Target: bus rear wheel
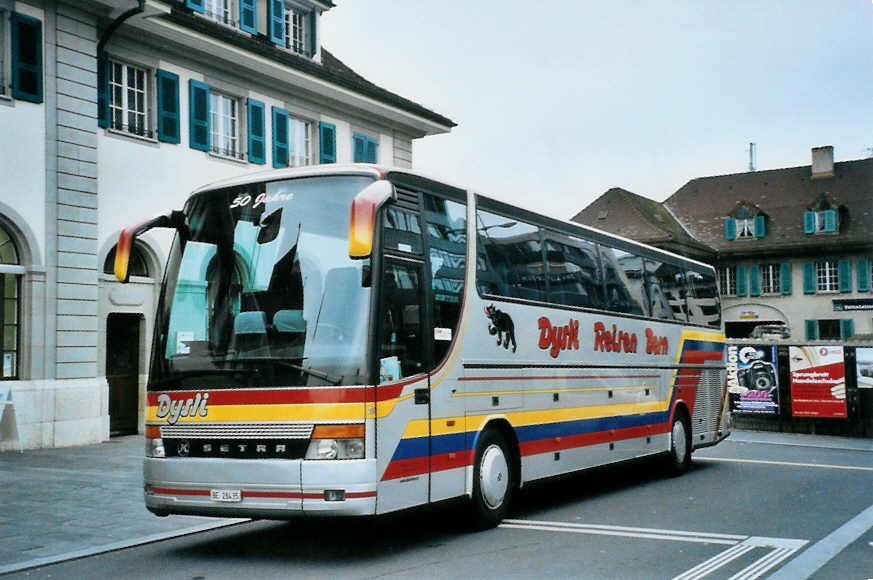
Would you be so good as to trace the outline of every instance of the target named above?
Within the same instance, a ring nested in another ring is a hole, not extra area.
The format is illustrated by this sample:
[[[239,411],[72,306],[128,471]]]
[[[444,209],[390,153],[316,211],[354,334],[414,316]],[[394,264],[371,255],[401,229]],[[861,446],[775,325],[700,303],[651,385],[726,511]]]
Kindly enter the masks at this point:
[[[668,474],[672,476],[677,476],[683,474],[689,469],[691,462],[691,443],[689,423],[686,413],[678,408],[674,413],[674,417],[671,425],[671,447],[666,462]]]
[[[480,435],[476,448],[474,462],[472,505],[472,524],[475,529],[486,529],[494,527],[502,521],[508,512],[513,490],[514,481],[509,448],[503,436],[496,429],[488,429]]]

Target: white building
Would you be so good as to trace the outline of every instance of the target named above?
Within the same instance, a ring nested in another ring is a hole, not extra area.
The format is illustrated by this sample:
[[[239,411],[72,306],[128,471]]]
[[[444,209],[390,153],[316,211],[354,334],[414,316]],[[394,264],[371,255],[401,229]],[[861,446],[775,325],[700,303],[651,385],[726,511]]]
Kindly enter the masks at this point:
[[[452,130],[453,121],[365,80],[322,47],[319,19],[335,5],[327,0],[0,0],[0,262],[3,359],[0,395],[10,392],[14,407],[0,421],[0,449],[29,448],[82,444],[105,440],[111,432],[136,432],[142,424],[145,380],[157,292],[171,238],[158,233],[146,235],[136,247],[133,282],[122,287],[105,270],[121,228],[180,207],[191,190],[207,182],[254,170],[304,164],[363,161],[412,167],[412,140]]]

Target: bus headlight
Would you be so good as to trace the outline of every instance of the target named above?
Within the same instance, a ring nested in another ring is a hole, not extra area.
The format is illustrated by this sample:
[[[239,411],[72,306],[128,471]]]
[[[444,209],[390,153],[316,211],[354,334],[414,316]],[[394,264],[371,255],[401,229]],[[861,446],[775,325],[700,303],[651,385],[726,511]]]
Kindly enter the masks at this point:
[[[346,425],[317,425],[313,430],[310,443],[304,459],[321,460],[346,459],[362,459],[365,453],[364,436],[364,424],[348,424]]]
[[[165,458],[166,456],[165,448],[161,436],[160,427],[151,425],[146,425],[145,430],[145,456],[149,458]]]
[[[163,440],[160,438],[147,438],[146,440],[145,456],[151,458],[165,458],[166,456]]]

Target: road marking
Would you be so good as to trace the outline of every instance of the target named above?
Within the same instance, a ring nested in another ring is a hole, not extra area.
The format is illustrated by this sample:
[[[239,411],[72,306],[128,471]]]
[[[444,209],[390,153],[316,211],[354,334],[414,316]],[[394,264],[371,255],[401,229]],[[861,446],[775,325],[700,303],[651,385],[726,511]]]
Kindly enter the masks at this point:
[[[671,530],[590,524],[579,524],[563,522],[506,519],[499,526],[503,528],[535,530],[597,535],[628,537],[700,543],[707,543],[733,545],[747,538],[749,536],[722,534],[717,534]]]
[[[765,554],[732,576],[730,580],[754,580],[781,563],[807,544],[808,540],[783,538],[753,537],[741,535],[700,532],[606,525],[569,523],[568,522],[507,519],[500,524],[500,528],[613,536],[699,543],[727,545],[731,547],[674,578],[673,580],[699,580],[754,550],[760,548],[769,549]]]
[[[873,526],[873,505],[871,505],[850,520],[810,547],[768,579],[769,580],[794,580],[809,577],[862,535]]]
[[[694,461],[728,462],[773,465],[793,467],[805,467],[848,470],[866,471],[873,472],[873,467],[855,466],[827,464],[789,462],[766,460],[740,459],[736,458],[708,457],[703,457],[695,456]]]
[[[129,548],[194,534],[215,529],[236,525],[252,521],[251,519],[223,519],[213,523],[209,523],[194,527],[155,534],[131,540],[127,540],[57,555],[0,566],[0,575],[47,566]]]

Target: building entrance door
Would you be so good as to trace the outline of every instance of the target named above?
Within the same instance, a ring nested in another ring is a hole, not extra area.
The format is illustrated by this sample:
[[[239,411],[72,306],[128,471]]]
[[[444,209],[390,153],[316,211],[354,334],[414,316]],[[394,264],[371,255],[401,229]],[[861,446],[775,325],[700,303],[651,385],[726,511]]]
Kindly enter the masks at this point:
[[[121,314],[109,314],[107,321],[106,352],[106,376],[109,388],[110,435],[136,434],[138,425],[138,409],[140,337],[141,314]]]

